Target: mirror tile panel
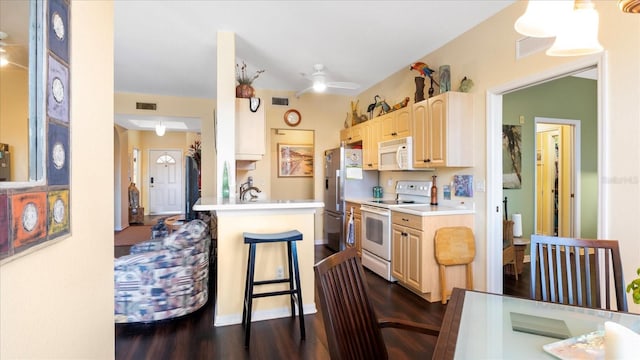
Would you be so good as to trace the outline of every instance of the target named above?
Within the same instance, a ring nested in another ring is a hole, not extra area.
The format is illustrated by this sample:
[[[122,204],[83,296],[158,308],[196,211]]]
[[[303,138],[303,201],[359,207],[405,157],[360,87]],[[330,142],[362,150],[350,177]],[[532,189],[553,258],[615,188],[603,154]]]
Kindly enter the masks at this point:
[[[36,37],[46,43],[37,45],[43,49],[43,72],[47,76],[45,93],[42,106],[37,107],[46,109],[45,113],[37,112],[41,116],[46,116],[43,122],[46,126],[44,133],[45,145],[46,183],[42,185],[0,189],[0,265],[27,253],[28,249],[38,250],[44,244],[70,234],[70,185],[70,104],[71,92],[70,87],[69,38],[71,33],[69,28],[70,4],[67,0],[53,0],[47,1],[31,0],[45,16],[36,16],[32,28],[41,30],[46,25],[45,35]]]

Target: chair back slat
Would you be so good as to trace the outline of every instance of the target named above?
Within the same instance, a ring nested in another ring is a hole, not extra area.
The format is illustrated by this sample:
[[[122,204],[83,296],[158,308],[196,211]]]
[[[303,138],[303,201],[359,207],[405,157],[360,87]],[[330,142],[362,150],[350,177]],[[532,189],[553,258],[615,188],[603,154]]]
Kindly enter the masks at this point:
[[[568,247],[565,247],[564,256],[564,261],[565,269],[567,269],[566,275],[568,284],[572,284],[580,281],[580,273],[574,275],[572,270],[571,263],[571,255],[570,257],[571,252]],[[568,303],[574,303],[575,286],[567,286],[567,295]]]
[[[561,255],[560,246],[556,245],[554,253],[555,253],[555,261],[556,267],[555,265],[556,274],[555,276],[556,280],[555,284],[557,287],[557,294],[558,292],[557,302],[564,302],[565,300],[562,283],[561,278],[562,280],[562,266]]]
[[[321,311],[325,323],[326,333],[331,359],[387,359],[388,355],[373,306],[368,297],[368,288],[360,260],[354,248],[349,248],[327,258],[315,265],[314,269]]]
[[[610,240],[592,240],[532,235],[531,240],[531,274],[530,297],[534,299],[593,308],[601,308],[612,309],[612,299],[614,295],[610,288],[615,288],[616,309],[620,311],[627,311],[627,304],[618,242]],[[601,286],[605,286],[603,299]]]

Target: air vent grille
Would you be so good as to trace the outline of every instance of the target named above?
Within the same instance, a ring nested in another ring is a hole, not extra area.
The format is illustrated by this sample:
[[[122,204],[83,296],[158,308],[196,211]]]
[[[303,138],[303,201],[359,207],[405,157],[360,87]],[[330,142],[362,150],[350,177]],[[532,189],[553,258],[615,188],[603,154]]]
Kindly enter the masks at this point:
[[[545,50],[549,48],[553,43],[555,39],[554,37],[548,38],[543,38],[525,37],[516,41],[516,59],[520,59]]]
[[[288,98],[284,98],[272,97],[272,105],[277,105],[288,106],[289,104]]]
[[[145,110],[157,110],[157,104],[155,103],[148,103],[136,102],[136,109]]]

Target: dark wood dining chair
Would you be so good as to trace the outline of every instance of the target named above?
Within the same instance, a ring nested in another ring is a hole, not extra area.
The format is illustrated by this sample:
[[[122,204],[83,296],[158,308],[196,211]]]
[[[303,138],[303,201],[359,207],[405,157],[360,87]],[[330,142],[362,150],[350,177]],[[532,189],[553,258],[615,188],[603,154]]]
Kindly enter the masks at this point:
[[[324,259],[314,266],[316,282],[320,303],[320,308],[323,318],[331,359],[387,359],[388,355],[382,334],[381,328],[392,327],[437,336],[440,330],[439,326],[418,323],[408,320],[385,318],[378,319],[372,304],[368,297],[368,287],[360,259],[355,248],[348,248]]]
[[[618,311],[628,311],[618,241],[612,240],[593,240],[531,235],[531,274],[530,295],[532,299],[580,306],[584,307],[612,309],[612,285],[615,290],[616,305]],[[601,289],[605,291],[605,298],[602,299]]]
[[[516,252],[513,237],[513,228],[514,222],[511,220],[503,220],[503,268],[507,265],[512,265],[516,280],[518,280],[518,274],[519,272],[517,267]]]

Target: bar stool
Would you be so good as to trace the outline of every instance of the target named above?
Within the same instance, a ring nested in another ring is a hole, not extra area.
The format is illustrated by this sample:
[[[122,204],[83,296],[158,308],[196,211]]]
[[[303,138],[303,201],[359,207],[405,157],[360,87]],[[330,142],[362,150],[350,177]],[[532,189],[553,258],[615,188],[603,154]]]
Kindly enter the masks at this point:
[[[245,328],[245,347],[249,346],[250,338],[252,307],[253,298],[286,295],[290,295],[291,311],[291,316],[295,318],[295,300],[297,300],[301,339],[305,340],[305,331],[303,311],[303,306],[296,246],[295,242],[303,239],[302,233],[296,230],[278,233],[262,234],[243,232],[244,244],[250,244],[249,251],[244,297],[242,326]],[[287,242],[288,260],[288,278],[257,281],[254,281],[256,244],[261,243],[274,243],[277,242]],[[254,286],[270,284],[275,284],[278,283],[289,283],[289,290],[276,291],[260,293],[254,293]]]
[[[473,290],[473,286],[472,263],[475,257],[475,246],[474,235],[471,229],[467,227],[459,226],[457,227],[444,227],[437,230],[435,236],[435,256],[436,260],[439,265],[439,275],[441,288],[442,304],[446,304],[450,294],[447,290],[446,275],[446,266],[466,265],[466,289]]]

